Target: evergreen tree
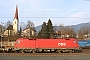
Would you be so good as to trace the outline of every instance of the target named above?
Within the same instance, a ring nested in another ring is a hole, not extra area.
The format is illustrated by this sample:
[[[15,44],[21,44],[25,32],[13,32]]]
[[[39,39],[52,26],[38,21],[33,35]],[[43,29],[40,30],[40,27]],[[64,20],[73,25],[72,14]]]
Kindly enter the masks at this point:
[[[38,34],[38,37],[41,38],[53,38],[53,32],[54,32],[51,20],[49,18],[47,25],[46,22],[43,22],[42,27]]]
[[[20,33],[19,31],[21,37],[22,28],[20,26]]]
[[[43,22],[42,29],[41,30],[42,34],[42,38],[48,38],[47,33],[48,35],[47,31],[48,33],[46,22]]]
[[[46,22],[43,22],[42,27],[39,33],[38,32],[38,37],[41,38],[48,38],[48,34],[47,36],[48,32]]]
[[[41,30],[40,30],[37,37],[40,38],[41,38]]]
[[[48,38],[53,38],[53,32],[54,32],[51,20],[49,18],[47,25],[48,34]]]

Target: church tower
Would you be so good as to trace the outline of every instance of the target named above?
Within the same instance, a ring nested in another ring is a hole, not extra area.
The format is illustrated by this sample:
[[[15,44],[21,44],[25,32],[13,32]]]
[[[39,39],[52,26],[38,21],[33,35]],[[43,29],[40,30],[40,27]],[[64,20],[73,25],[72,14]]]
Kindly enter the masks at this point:
[[[14,34],[18,34],[18,28],[19,24],[18,13],[18,5],[16,5],[16,9],[15,14],[13,21],[13,32]]]

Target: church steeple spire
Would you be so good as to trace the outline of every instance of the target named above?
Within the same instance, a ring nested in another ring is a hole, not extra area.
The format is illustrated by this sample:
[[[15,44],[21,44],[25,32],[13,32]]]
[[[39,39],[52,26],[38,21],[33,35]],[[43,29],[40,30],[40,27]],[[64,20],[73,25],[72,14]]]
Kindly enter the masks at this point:
[[[19,24],[18,13],[18,5],[16,5],[16,9],[14,18],[13,23],[13,32],[14,34],[18,34],[18,28]]]
[[[16,5],[16,9],[14,19],[16,18],[18,21],[18,5]]]

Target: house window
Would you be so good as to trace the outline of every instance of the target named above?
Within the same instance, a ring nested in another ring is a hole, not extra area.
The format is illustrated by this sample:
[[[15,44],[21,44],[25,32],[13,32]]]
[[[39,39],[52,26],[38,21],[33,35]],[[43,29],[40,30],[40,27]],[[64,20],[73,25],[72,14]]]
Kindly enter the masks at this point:
[[[30,37],[32,35],[32,31],[30,31]]]

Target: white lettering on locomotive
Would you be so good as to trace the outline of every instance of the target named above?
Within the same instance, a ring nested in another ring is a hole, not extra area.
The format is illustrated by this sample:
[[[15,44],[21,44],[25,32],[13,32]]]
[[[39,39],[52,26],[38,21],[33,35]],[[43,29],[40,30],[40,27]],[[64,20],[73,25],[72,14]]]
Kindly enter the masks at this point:
[[[58,46],[66,46],[66,43],[58,43]]]

